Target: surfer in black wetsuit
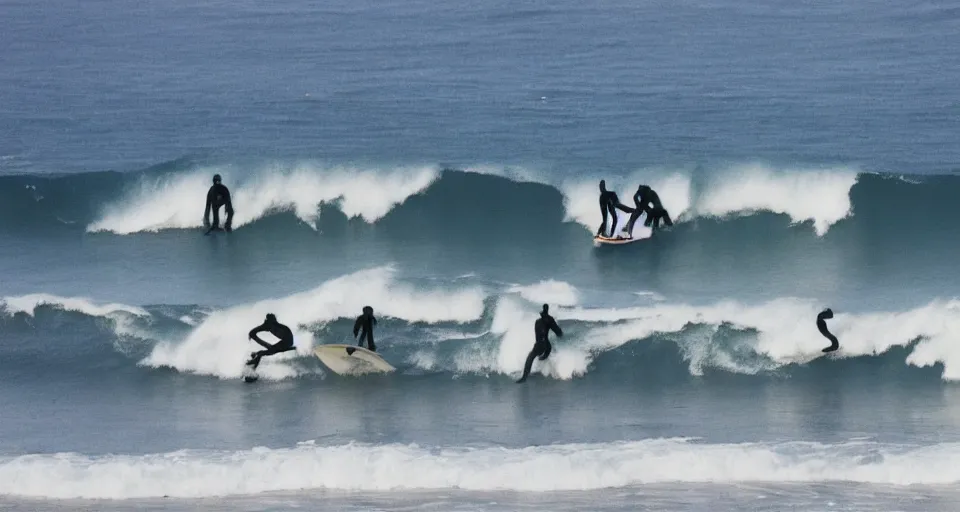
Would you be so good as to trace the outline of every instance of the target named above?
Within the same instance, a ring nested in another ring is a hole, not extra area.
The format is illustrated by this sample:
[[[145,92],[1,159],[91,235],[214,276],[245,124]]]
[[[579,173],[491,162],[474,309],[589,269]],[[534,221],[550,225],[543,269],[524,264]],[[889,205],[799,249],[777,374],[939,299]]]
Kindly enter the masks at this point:
[[[635,209],[628,221],[626,229],[627,233],[632,233],[635,223],[641,214],[646,213],[645,226],[651,227],[655,230],[659,228],[661,219],[668,226],[672,226],[673,224],[668,212],[664,209],[657,193],[651,187],[641,184],[634,195]]]
[[[605,232],[608,212],[612,219],[612,223],[609,237],[613,237],[616,231],[617,219],[616,208],[628,213],[633,213],[634,210],[620,203],[619,199],[616,193],[612,191],[608,191],[605,186],[605,180],[601,180],[599,185],[601,193],[600,192],[599,203],[602,215],[602,222],[597,232],[597,236],[607,236]]]
[[[363,309],[363,314],[356,318],[353,330],[355,339],[360,333],[358,346],[362,347],[366,338],[369,350],[376,352],[376,347],[374,342],[373,327],[378,322],[373,315],[373,308],[366,305]]]
[[[549,331],[552,330],[558,337],[562,337],[563,333],[553,317],[548,314],[549,306],[545,303],[540,314],[540,318],[536,320],[534,327],[535,333],[535,344],[528,356],[526,360],[522,376],[516,383],[523,383],[527,378],[531,370],[534,358],[538,357],[542,362],[551,354],[552,346],[548,338]]]
[[[286,326],[278,322],[274,314],[267,314],[263,324],[253,329],[249,332],[249,338],[265,348],[266,349],[251,353],[251,358],[246,364],[252,366],[253,370],[257,368],[262,357],[276,354],[292,350],[295,350],[292,331]],[[260,339],[256,334],[262,332],[268,332],[280,340],[272,345]]]
[[[834,315],[831,309],[827,308],[818,314],[816,322],[819,332],[831,342],[831,345],[821,351],[825,353],[834,351],[839,348],[839,343],[837,338],[828,331],[825,320],[828,319],[832,319]]]
[[[221,206],[225,207],[226,218],[224,228],[228,232],[232,231],[232,218],[234,213],[229,190],[221,182],[221,177],[218,173],[213,176],[213,184],[208,191],[204,215],[204,225],[209,228],[208,232],[220,229],[219,222],[219,210]],[[212,210],[212,225],[209,218]]]

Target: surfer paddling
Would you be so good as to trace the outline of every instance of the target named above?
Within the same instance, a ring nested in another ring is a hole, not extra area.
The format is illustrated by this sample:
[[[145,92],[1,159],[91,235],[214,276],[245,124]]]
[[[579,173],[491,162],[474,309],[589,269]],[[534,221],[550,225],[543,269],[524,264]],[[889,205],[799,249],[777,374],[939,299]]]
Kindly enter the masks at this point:
[[[353,334],[356,338],[360,333],[358,346],[362,347],[365,340],[367,341],[368,349],[374,352],[377,350],[374,342],[373,327],[378,322],[373,315],[373,308],[366,305],[363,309],[363,314],[356,318],[353,330]]]
[[[549,331],[552,330],[558,337],[562,337],[563,333],[553,317],[548,313],[549,309],[549,305],[544,303],[539,319],[537,319],[534,325],[535,335],[535,344],[528,356],[526,360],[522,376],[516,383],[521,383],[525,382],[531,370],[534,358],[538,357],[542,361],[546,359],[551,354],[552,346],[548,339]]]
[[[831,309],[827,308],[818,314],[816,322],[817,327],[821,334],[828,339],[832,344],[828,347],[823,349],[822,352],[826,353],[836,351],[839,347],[839,343],[837,338],[833,334],[828,331],[825,320],[828,319],[832,319],[834,315]]]
[[[223,206],[226,216],[224,226],[224,230],[228,232],[232,231],[232,220],[234,212],[229,191],[226,186],[221,183],[221,177],[218,173],[213,176],[213,184],[208,191],[204,215],[204,226],[208,228],[207,234],[215,230],[220,230],[219,219],[219,209]],[[212,211],[212,225],[210,221],[210,215]]]
[[[295,350],[293,337],[293,333],[287,326],[280,324],[274,314],[268,313],[263,324],[253,329],[249,332],[249,338],[265,348],[266,349],[251,353],[251,358],[246,364],[256,370],[262,357],[276,354],[292,350]],[[261,332],[268,332],[280,340],[272,345],[264,341],[256,335]]]

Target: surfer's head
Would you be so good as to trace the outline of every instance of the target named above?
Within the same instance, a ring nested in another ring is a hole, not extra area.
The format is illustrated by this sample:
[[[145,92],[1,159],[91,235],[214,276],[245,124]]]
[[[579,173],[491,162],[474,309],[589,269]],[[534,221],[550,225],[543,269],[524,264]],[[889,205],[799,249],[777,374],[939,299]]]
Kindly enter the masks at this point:
[[[214,184],[218,184],[221,183],[221,175],[219,174],[215,174],[213,177],[213,182]]]
[[[268,324],[275,324],[277,323],[277,319],[275,315],[271,313],[267,313],[265,319],[265,323]]]
[[[602,193],[606,191],[605,180],[600,180],[599,186]]]
[[[541,316],[545,316],[548,315],[549,309],[549,305],[547,304],[543,304],[542,310],[541,312]]]
[[[367,315],[372,315],[373,313],[373,308],[370,306],[364,306],[363,311],[364,314]]]

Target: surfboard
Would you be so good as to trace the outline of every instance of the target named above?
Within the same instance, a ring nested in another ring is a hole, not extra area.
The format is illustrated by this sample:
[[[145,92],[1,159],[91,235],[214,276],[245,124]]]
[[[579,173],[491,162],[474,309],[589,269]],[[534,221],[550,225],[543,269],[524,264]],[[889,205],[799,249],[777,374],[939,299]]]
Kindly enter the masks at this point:
[[[603,244],[608,245],[622,245],[640,241],[648,239],[646,238],[613,238],[601,236],[594,236],[594,243],[597,245]]]
[[[340,344],[319,345],[314,350],[315,355],[332,371],[340,375],[361,375],[371,373],[390,373],[396,369],[376,353],[362,347]]]

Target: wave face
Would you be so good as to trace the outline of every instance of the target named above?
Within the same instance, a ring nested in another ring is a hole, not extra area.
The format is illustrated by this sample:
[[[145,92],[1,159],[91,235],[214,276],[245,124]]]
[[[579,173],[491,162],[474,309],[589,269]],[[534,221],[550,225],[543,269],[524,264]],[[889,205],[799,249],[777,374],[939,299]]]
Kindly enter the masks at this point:
[[[550,280],[526,285],[420,284],[399,280],[392,269],[383,266],[346,275],[294,295],[214,310],[192,306],[136,306],[101,304],[86,299],[49,296],[10,297],[3,299],[4,329],[74,326],[97,319],[110,340],[102,349],[128,357],[127,368],[162,369],[226,379],[238,378],[249,352],[258,348],[247,340],[246,333],[270,311],[294,330],[297,350],[263,360],[260,373],[266,380],[281,380],[325,373],[310,351],[317,343],[340,343],[349,338],[353,320],[365,304],[375,304],[382,334],[378,345],[388,346],[390,359],[402,372],[518,376],[531,345],[532,327],[543,302],[552,304],[551,311],[565,331],[547,362],[535,362],[534,372],[557,380],[590,379],[592,375],[631,374],[641,367],[672,368],[675,373],[698,377],[717,372],[762,378],[827,365],[843,368],[849,361],[882,357],[888,364],[917,369],[927,368],[944,380],[960,381],[960,350],[953,341],[960,332],[960,301],[934,301],[912,310],[837,314],[829,326],[842,342],[840,351],[825,357],[821,350],[826,344],[813,323],[820,306],[814,301],[787,297],[754,305],[728,300],[704,305],[674,303],[639,294],[631,306],[610,308],[579,306],[581,292],[568,283]],[[96,371],[99,356],[86,349],[75,354],[78,362]],[[22,356],[13,344],[0,350],[11,362]],[[56,348],[60,357],[70,358],[70,346]],[[873,371],[870,367],[851,365],[852,372]],[[659,348],[666,344],[674,348],[666,353]]]
[[[809,223],[819,236],[852,214],[851,191],[861,175],[852,168],[813,169],[775,167],[753,164],[711,169],[675,170],[647,169],[619,177],[594,176],[555,181],[526,170],[510,170],[478,166],[461,171],[430,166],[412,167],[351,167],[301,163],[247,169],[173,161],[135,174],[100,173],[51,178],[32,176],[0,177],[0,216],[10,228],[71,227],[93,233],[129,234],[201,227],[206,190],[214,173],[221,173],[233,197],[235,211],[234,228],[241,228],[278,212],[292,212],[298,220],[315,229],[323,210],[331,207],[347,217],[374,224],[399,208],[412,196],[441,194],[429,216],[456,218],[450,211],[462,212],[477,202],[481,209],[507,210],[505,217],[518,219],[556,206],[550,201],[529,202],[522,183],[534,183],[546,187],[546,196],[559,194],[562,204],[559,219],[578,223],[593,232],[599,224],[598,181],[604,178],[625,204],[632,207],[632,195],[639,183],[649,183],[658,193],[673,217],[682,223],[701,218],[723,218],[767,212],[788,216],[791,223]],[[483,194],[494,185],[493,176],[514,182],[514,190],[522,195],[515,200]],[[447,186],[433,187],[438,181],[450,181]],[[875,197],[872,201],[895,200],[890,197]],[[491,178],[469,178],[487,175]]]
[[[852,442],[839,444],[787,443],[698,444],[687,439],[660,439],[630,442],[541,446],[520,449],[443,447],[433,448],[402,444],[319,446],[307,441],[293,448],[257,448],[245,451],[184,451],[138,456],[115,455],[92,457],[71,453],[0,458],[0,494],[24,497],[117,499],[159,497],[197,498],[309,489],[385,491],[428,489],[453,489],[475,491],[582,491],[669,482],[700,483],[780,482],[846,482],[902,485],[925,484],[952,484],[960,482],[960,472],[954,462],[960,454],[960,445],[948,443],[931,446],[890,445],[871,442]]]

